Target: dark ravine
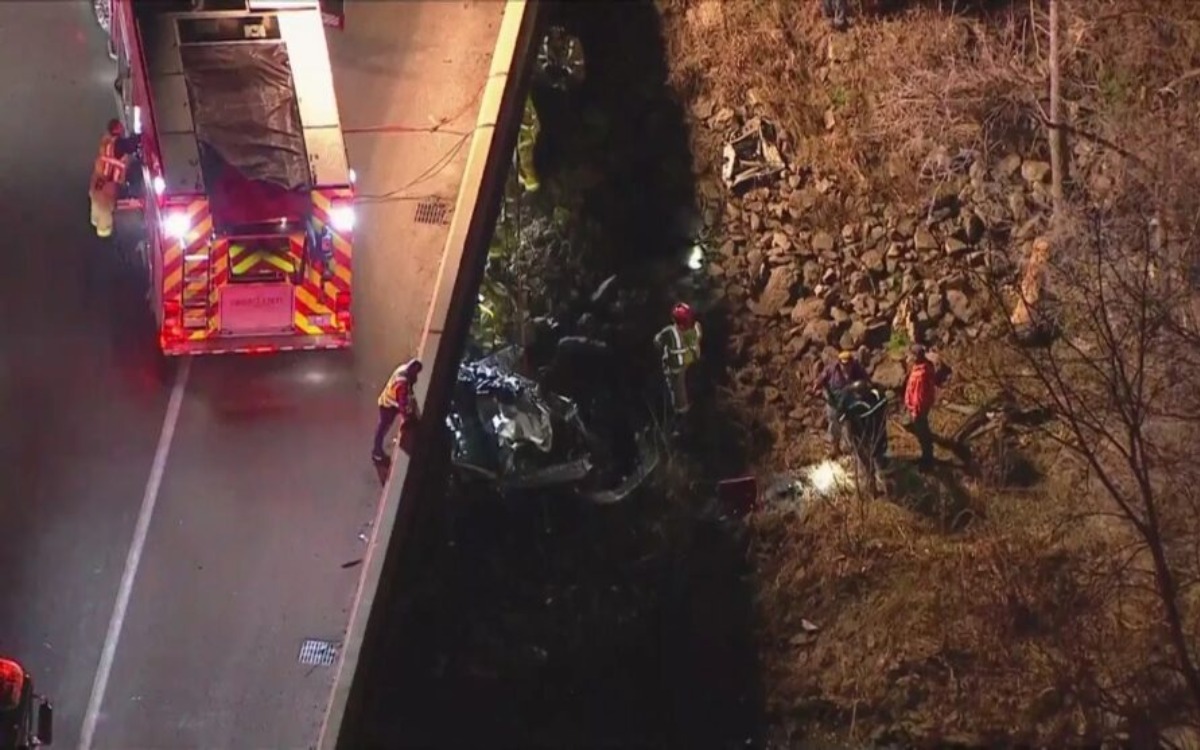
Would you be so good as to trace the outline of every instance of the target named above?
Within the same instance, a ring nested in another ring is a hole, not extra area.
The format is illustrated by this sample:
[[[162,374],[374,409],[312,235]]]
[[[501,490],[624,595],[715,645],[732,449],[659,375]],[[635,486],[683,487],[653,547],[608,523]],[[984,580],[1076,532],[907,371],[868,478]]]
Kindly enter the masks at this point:
[[[718,519],[712,494],[715,480],[740,473],[749,462],[740,431],[726,421],[711,382],[686,436],[666,450],[665,465],[639,490],[619,504],[593,505],[562,491],[499,497],[478,485],[449,480],[443,514],[429,520],[408,567],[408,590],[385,668],[396,676],[386,702],[393,710],[374,719],[373,737],[391,747],[746,747],[760,744],[762,703],[752,630],[752,602],[744,538],[735,522]],[[720,361],[723,314],[705,300],[707,277],[687,270],[688,220],[696,203],[683,112],[669,90],[658,15],[649,1],[620,3],[562,3],[550,15],[580,38],[587,52],[587,79],[572,93],[535,90],[543,130],[538,157],[545,187],[522,201],[522,222],[553,221],[565,228],[566,241],[528,265],[524,303],[529,316],[558,320],[562,334],[600,339],[612,351],[602,378],[590,378],[598,369],[533,371],[597,420],[607,411],[597,392],[613,393],[633,413],[643,413],[659,396],[658,359],[650,342],[679,294],[702,309],[710,359]],[[589,303],[603,280],[615,275],[606,305]]]

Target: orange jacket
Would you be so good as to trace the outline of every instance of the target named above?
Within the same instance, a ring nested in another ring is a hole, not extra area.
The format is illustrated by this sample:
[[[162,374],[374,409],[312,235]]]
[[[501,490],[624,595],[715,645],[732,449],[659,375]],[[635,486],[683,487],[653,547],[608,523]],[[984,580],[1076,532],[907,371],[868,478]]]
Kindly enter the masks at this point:
[[[905,390],[904,403],[906,409],[912,417],[919,417],[927,413],[934,403],[936,391],[936,375],[934,365],[930,362],[926,361],[914,364],[909,374]]]

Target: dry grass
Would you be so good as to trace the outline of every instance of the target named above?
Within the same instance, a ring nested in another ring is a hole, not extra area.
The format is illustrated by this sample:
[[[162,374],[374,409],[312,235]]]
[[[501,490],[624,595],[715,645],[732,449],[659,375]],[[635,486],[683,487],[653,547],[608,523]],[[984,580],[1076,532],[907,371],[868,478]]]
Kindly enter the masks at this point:
[[[902,201],[916,198],[935,160],[969,149],[993,157],[1014,149],[1029,156],[1045,152],[1046,75],[1044,14],[1026,2],[901,3],[898,13],[862,16],[847,34],[831,34],[816,1],[722,2],[718,0],[659,0],[666,23],[673,84],[686,98],[770,114],[788,134],[793,164],[836,176],[876,196]],[[1073,0],[1069,5],[1062,52],[1066,95],[1074,122],[1092,136],[1135,138],[1146,131],[1142,119],[1157,123],[1186,119],[1200,86],[1200,4],[1186,0]],[[715,146],[724,134],[697,132],[697,154],[720,154]],[[986,12],[952,13],[947,10],[975,10],[980,5]],[[1145,144],[1126,143],[1135,153]]]
[[[840,499],[812,509],[802,517],[768,512],[755,519],[761,608],[766,614],[762,640],[773,714],[783,722],[810,727],[814,721],[862,740],[884,731],[928,745],[950,741],[1067,744],[1113,736],[1114,729],[1096,695],[1107,688],[1115,709],[1131,694],[1143,695],[1154,677],[1144,666],[1153,653],[1149,600],[1120,593],[1114,542],[1066,525],[1047,494],[1029,497],[995,497],[985,508],[986,519],[960,535],[946,535],[940,526],[891,503]],[[801,616],[822,627],[814,639],[799,638]]]

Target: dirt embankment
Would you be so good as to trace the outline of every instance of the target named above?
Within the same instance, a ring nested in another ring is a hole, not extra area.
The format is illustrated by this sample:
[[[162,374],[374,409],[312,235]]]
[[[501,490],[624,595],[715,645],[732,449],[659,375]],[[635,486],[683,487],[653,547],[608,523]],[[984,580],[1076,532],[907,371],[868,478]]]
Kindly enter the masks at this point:
[[[903,383],[903,353],[913,339],[934,346],[956,370],[934,419],[939,433],[950,434],[1015,371],[1002,304],[1033,244],[1051,225],[1051,164],[1046,135],[1047,29],[1043,5],[1017,2],[851,2],[858,10],[847,33],[833,33],[814,2],[721,2],[717,0],[656,0],[665,23],[672,82],[689,112],[694,160],[709,242],[708,272],[730,331],[728,402],[759,427],[762,476],[797,468],[824,453],[818,405],[805,393],[817,367],[839,348],[860,348],[876,380],[894,389]],[[852,741],[899,740],[923,746],[1030,744],[1057,746],[1123,741],[1182,723],[1179,690],[1154,665],[1163,653],[1158,605],[1151,595],[1125,587],[1118,551],[1129,539],[1112,525],[1080,521],[1081,494],[1060,455],[1032,433],[1002,428],[975,447],[971,462],[940,447],[941,467],[930,477],[916,477],[903,464],[916,448],[901,429],[892,427],[892,453],[899,457],[899,489],[887,502],[833,501],[810,508],[769,508],[752,519],[759,644],[774,742],[784,748],[823,731]],[[1064,0],[1061,56],[1069,136],[1067,189],[1073,205],[1112,211],[1132,194],[1129,170],[1175,169],[1170,158],[1194,149],[1196,72],[1200,65],[1200,3],[1132,0]],[[784,170],[734,191],[720,178],[726,144],[761,121],[777,126],[769,138],[787,161]]]

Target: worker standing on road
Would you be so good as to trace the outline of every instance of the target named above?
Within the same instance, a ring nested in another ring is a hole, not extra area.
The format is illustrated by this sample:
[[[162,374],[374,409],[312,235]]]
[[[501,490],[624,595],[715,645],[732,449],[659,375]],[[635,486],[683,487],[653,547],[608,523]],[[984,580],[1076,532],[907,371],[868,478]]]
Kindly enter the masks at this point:
[[[536,192],[540,187],[540,182],[535,163],[535,151],[538,137],[540,133],[540,120],[531,96],[527,96],[519,132],[517,147],[518,175],[519,181],[526,192]]]
[[[827,428],[833,457],[841,455],[843,434],[841,416],[839,409],[843,392],[849,385],[858,381],[869,381],[869,375],[851,351],[844,350],[839,352],[836,362],[826,367],[814,383],[812,389],[813,395],[824,393],[826,401]]]
[[[663,369],[673,408],[676,414],[686,414],[691,408],[688,385],[688,372],[700,360],[701,348],[702,330],[693,310],[687,303],[676,303],[672,311],[672,323],[663,329],[656,335],[654,340],[661,352]]]
[[[20,706],[25,684],[25,671],[16,661],[0,657],[0,713],[14,710]]]
[[[930,412],[934,403],[937,389],[948,376],[948,369],[939,372],[936,362],[931,361],[924,346],[916,345],[911,350],[912,365],[907,377],[904,400],[905,413],[903,417],[905,426],[918,440],[921,454],[918,466],[920,470],[926,471],[932,468],[934,461],[934,436],[929,422]]]
[[[105,238],[112,236],[114,216],[121,186],[125,183],[127,164],[118,147],[123,137],[123,127],[119,120],[111,119],[100,141],[99,152],[94,164],[89,189],[89,197],[91,205],[91,222],[96,231],[98,237]]]
[[[405,430],[419,417],[414,389],[423,366],[419,359],[412,359],[397,367],[389,378],[378,399],[379,419],[373,442],[372,458],[375,463],[382,463],[388,461],[388,456],[384,451],[383,443],[396,418],[400,418],[398,437],[403,448],[404,444]]]

